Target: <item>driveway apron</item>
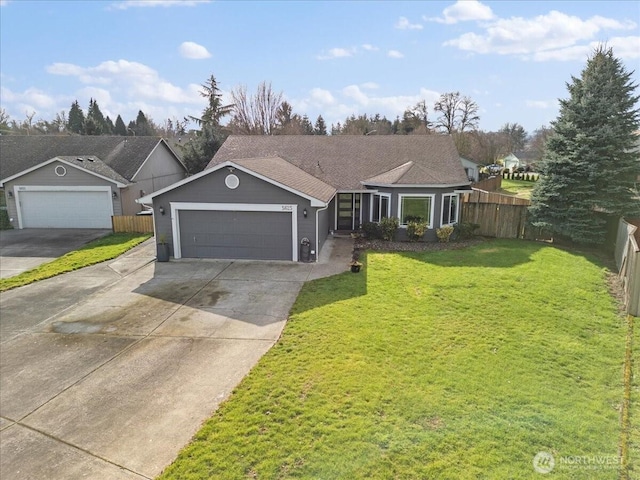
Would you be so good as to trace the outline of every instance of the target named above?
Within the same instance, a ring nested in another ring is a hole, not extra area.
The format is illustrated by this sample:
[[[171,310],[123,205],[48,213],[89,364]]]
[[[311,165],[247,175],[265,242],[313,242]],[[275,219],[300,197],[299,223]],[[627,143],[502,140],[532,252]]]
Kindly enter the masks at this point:
[[[334,249],[341,264],[296,264],[289,262],[258,262],[193,260],[153,263],[153,242],[148,242],[116,260],[3,293],[0,299],[1,316],[0,345],[0,478],[27,479],[121,478],[126,479],[154,478],[164,469],[238,383],[279,338],[292,305],[304,281],[345,270],[346,264],[341,262],[350,250],[349,241]]]

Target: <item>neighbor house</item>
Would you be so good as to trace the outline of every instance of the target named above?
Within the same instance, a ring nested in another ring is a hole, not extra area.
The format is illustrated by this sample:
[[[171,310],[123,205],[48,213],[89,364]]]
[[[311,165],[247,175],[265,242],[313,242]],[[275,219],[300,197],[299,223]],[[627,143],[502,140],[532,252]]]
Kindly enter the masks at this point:
[[[480,178],[480,164],[471,159],[463,157],[460,157],[460,160],[470,182],[478,182]]]
[[[111,228],[111,215],[134,215],[144,208],[134,200],[185,178],[187,170],[176,154],[163,139],[156,137],[144,137],[55,135],[16,136],[0,136],[0,187],[4,191],[8,215],[14,228]]]
[[[284,135],[280,136],[229,136],[204,171],[142,198],[138,202],[153,205],[156,239],[170,243],[173,257],[298,260],[301,241],[309,242],[312,252],[319,252],[329,234],[337,231],[354,232],[365,222],[377,222],[386,217],[398,217],[402,234],[410,217],[420,217],[428,223],[427,240],[436,240],[436,228],[456,223],[459,215],[459,192],[471,187],[451,136],[442,135],[402,136],[321,136]]]

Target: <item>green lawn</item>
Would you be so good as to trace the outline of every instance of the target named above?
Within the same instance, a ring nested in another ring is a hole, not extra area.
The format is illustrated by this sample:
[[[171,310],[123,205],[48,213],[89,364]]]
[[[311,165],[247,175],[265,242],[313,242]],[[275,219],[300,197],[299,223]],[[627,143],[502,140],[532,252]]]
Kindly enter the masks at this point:
[[[131,249],[152,236],[148,234],[130,234],[120,233],[118,234],[111,234],[86,244],[85,246],[78,250],[70,252],[57,259],[15,276],[0,280],[0,292],[28,284],[64,273],[112,259]]]
[[[536,182],[532,182],[520,180],[512,180],[503,178],[501,184],[501,188],[498,193],[501,193],[516,196],[521,198],[525,198],[530,199],[532,190]]]
[[[280,341],[263,358],[160,478],[165,479],[271,479],[294,478],[321,479],[540,479],[531,462],[536,452],[547,451],[554,455],[557,463],[549,479],[619,479],[618,467],[590,469],[566,462],[579,456],[617,459],[620,437],[620,409],[623,399],[623,369],[627,326],[606,288],[604,267],[594,258],[533,242],[503,240],[487,242],[467,249],[424,253],[368,253],[361,274],[347,273],[305,284]]]

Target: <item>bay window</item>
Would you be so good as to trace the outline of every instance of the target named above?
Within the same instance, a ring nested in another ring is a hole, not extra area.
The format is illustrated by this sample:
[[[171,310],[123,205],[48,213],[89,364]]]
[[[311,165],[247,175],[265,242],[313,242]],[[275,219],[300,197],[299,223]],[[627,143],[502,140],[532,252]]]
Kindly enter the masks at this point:
[[[433,228],[433,221],[434,195],[428,194],[399,194],[398,213],[399,222],[401,226],[406,226],[409,221],[427,222],[428,228]]]
[[[390,194],[384,193],[377,194],[372,194],[371,213],[370,217],[372,222],[379,222],[382,218],[386,218],[390,216]]]

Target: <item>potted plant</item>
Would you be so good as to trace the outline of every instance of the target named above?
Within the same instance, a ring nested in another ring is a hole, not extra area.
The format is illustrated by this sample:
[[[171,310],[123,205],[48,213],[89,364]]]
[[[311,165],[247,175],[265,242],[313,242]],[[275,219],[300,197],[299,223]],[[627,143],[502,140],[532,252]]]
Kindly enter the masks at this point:
[[[168,262],[170,257],[170,250],[169,245],[167,242],[167,238],[165,234],[160,234],[158,238],[157,249],[157,262]]]
[[[349,265],[350,265],[350,269],[352,273],[358,273],[360,270],[362,266],[362,263],[356,260],[352,260]]]

